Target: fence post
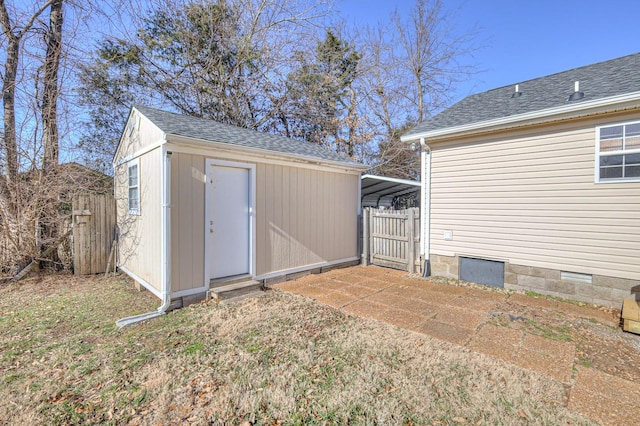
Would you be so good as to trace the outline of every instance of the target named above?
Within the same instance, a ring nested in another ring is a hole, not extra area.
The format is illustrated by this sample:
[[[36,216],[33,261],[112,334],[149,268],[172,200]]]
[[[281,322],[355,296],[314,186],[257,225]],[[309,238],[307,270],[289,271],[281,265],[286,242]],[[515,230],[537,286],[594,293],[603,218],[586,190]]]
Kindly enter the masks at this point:
[[[369,208],[365,208],[362,215],[362,227],[363,233],[362,254],[362,262],[363,266],[369,266],[369,236],[370,232],[369,223],[370,223],[369,218]]]
[[[408,266],[408,272],[413,274],[415,269],[414,232],[414,212],[413,208],[408,208],[407,244]]]

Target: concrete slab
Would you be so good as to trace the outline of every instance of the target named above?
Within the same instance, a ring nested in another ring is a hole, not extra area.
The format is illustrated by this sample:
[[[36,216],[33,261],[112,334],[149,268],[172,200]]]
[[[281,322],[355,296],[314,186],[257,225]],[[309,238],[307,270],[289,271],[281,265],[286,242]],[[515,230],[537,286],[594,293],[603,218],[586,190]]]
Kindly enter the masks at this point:
[[[459,345],[464,346],[469,340],[473,332],[471,330],[459,327],[454,325],[442,323],[434,320],[429,320],[417,327],[417,331],[421,332],[435,338]]]
[[[480,295],[472,293],[470,294],[464,294],[457,297],[446,303],[452,306],[456,306],[464,309],[482,312],[493,311],[498,304],[506,300],[506,295],[500,298],[496,298],[495,296],[484,297]],[[488,295],[492,295],[492,293],[488,293]]]
[[[366,300],[358,300],[354,302],[347,305],[341,310],[352,315],[384,321],[385,313],[385,306],[381,304]]]
[[[616,426],[621,425],[637,425],[640,418],[640,384],[631,382],[594,369],[578,366],[576,380],[571,390],[568,407],[571,410],[597,420],[606,425]]]
[[[575,356],[576,352],[575,344],[574,343],[555,340],[532,334],[526,334],[522,342],[523,348],[532,351],[548,355],[559,360],[564,359],[568,359],[573,360]]]
[[[422,326],[428,319],[421,315],[396,308],[387,308],[384,312],[384,321],[397,326],[403,328],[415,331],[419,331]]]
[[[332,280],[327,280],[323,281],[313,284],[313,286],[324,289],[327,291],[338,291],[349,285],[348,283],[341,281],[330,279]]]
[[[488,317],[486,312],[478,312],[456,307],[446,307],[448,308],[441,309],[434,318],[437,321],[449,324],[455,325],[459,327],[471,330],[475,330],[480,324],[486,321]]]
[[[529,350],[525,348],[520,348],[513,361],[514,364],[529,370],[534,371],[545,376],[566,384],[570,383],[573,365],[573,359],[561,358],[554,357],[547,353],[543,353]]]
[[[373,279],[374,278],[366,278],[365,280],[358,283],[358,285],[369,288],[375,290],[381,290],[395,286],[395,284],[389,281]]]
[[[485,324],[473,335],[467,347],[475,351],[482,353],[491,357],[497,359],[512,363],[520,347],[523,337],[523,331],[512,329],[506,327],[489,324]]]
[[[371,295],[378,292],[377,291],[369,288],[357,285],[348,285],[336,290],[343,293],[353,296],[357,298],[363,298]]]
[[[353,274],[345,273],[345,274],[334,276],[334,280],[340,281],[352,284],[358,284],[368,279],[369,278]]]
[[[299,288],[287,290],[298,294],[312,298],[316,298],[321,296],[327,293],[327,291],[320,287],[304,285],[299,287]]]
[[[337,308],[341,308],[348,304],[352,303],[359,299],[353,296],[343,293],[337,291],[334,291],[315,297],[316,300],[327,305]]]

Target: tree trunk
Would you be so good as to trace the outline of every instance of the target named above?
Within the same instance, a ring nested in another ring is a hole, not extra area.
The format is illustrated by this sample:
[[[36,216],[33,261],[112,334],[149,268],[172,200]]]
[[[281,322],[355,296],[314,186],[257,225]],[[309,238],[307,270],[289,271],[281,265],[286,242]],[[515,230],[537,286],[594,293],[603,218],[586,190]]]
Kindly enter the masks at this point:
[[[18,165],[16,130],[15,103],[15,87],[17,74],[20,43],[20,38],[14,34],[4,0],[0,0],[0,19],[3,31],[7,39],[7,46],[5,68],[5,73],[2,87],[4,136],[3,141],[6,160],[6,179],[9,187],[17,179]]]
[[[43,168],[45,173],[58,164],[59,148],[57,117],[58,79],[58,73],[61,50],[63,15],[62,10],[63,4],[63,0],[53,0],[51,4],[50,13],[50,22],[47,40],[47,46],[44,71],[42,110],[44,141],[44,151]]]

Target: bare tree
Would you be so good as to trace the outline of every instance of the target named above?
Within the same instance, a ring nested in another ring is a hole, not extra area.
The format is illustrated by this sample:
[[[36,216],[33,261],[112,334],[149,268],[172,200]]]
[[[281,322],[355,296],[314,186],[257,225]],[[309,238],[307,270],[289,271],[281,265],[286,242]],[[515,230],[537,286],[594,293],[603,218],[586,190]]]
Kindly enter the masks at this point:
[[[66,201],[69,193],[79,189],[78,180],[69,178],[69,168],[59,166],[59,149],[61,137],[59,108],[61,81],[65,74],[60,72],[64,49],[63,38],[63,13],[70,4],[64,0],[41,0],[27,4],[0,0],[0,24],[3,30],[0,36],[0,58],[4,63],[3,84],[3,112],[1,148],[3,163],[0,169],[0,272],[12,273],[34,259],[42,260],[46,257],[55,260],[57,252],[51,246],[65,233],[60,230],[71,213]],[[65,70],[68,77],[70,68]]]
[[[41,107],[41,114],[43,122],[44,142],[44,149],[43,168],[45,172],[49,170],[54,166],[58,164],[59,150],[58,118],[57,113],[58,87],[58,74],[62,44],[63,6],[63,0],[51,0],[49,20],[49,27],[47,35],[47,46],[44,65],[43,95]]]
[[[16,129],[16,111],[15,98],[16,82],[19,64],[21,42],[23,38],[32,28],[37,18],[49,8],[54,0],[48,0],[31,14],[22,25],[12,21],[5,0],[0,0],[0,22],[6,42],[6,48],[5,71],[3,77],[3,122],[5,159],[7,163],[6,178],[8,184],[14,183],[17,178],[19,164],[18,159],[18,149]]]
[[[476,33],[472,32],[459,35],[454,32],[452,25],[453,20],[444,10],[442,0],[417,0],[407,20],[403,20],[396,10],[390,17],[394,26],[398,44],[401,48],[400,65],[413,80],[413,90],[408,96],[415,106],[416,118],[418,122],[425,120],[433,111],[443,108],[451,99],[451,88],[453,84],[469,77],[473,68],[459,64],[458,59],[475,48],[473,42]]]
[[[370,128],[375,129],[377,153],[373,162],[374,173],[401,178],[419,179],[419,155],[406,144],[400,141],[401,134],[451,102],[451,88],[455,83],[468,78],[474,71],[474,67],[460,64],[461,57],[476,49],[474,31],[458,34],[453,26],[454,16],[445,13],[442,0],[417,0],[407,17],[403,17],[396,11],[391,14],[389,23],[368,28],[363,41],[363,62],[362,83],[367,94],[366,101]]]

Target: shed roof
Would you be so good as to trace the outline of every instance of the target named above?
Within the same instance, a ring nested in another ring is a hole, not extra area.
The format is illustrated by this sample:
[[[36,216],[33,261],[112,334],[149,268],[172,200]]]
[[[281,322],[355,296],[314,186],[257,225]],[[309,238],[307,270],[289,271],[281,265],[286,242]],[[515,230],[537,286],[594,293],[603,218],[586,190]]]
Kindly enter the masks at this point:
[[[518,91],[520,95],[515,94],[515,84],[468,96],[444,111],[418,125],[402,137],[403,140],[410,140],[424,133],[449,128],[508,117],[514,117],[538,111],[549,110],[571,104],[577,105],[640,91],[640,53],[626,56],[518,83]],[[585,96],[576,100],[568,100],[573,91],[575,81],[579,82],[579,90]]]
[[[132,107],[150,120],[167,135],[172,135],[219,143],[229,144],[251,149],[264,150],[280,153],[340,163],[351,166],[364,167],[363,165],[343,155],[334,152],[324,147],[308,142],[256,131],[218,122],[208,119],[189,116],[142,106]]]
[[[416,181],[386,177],[371,175],[363,175],[361,178],[361,199],[363,207],[370,207],[391,206],[395,197],[420,191],[420,182]]]

